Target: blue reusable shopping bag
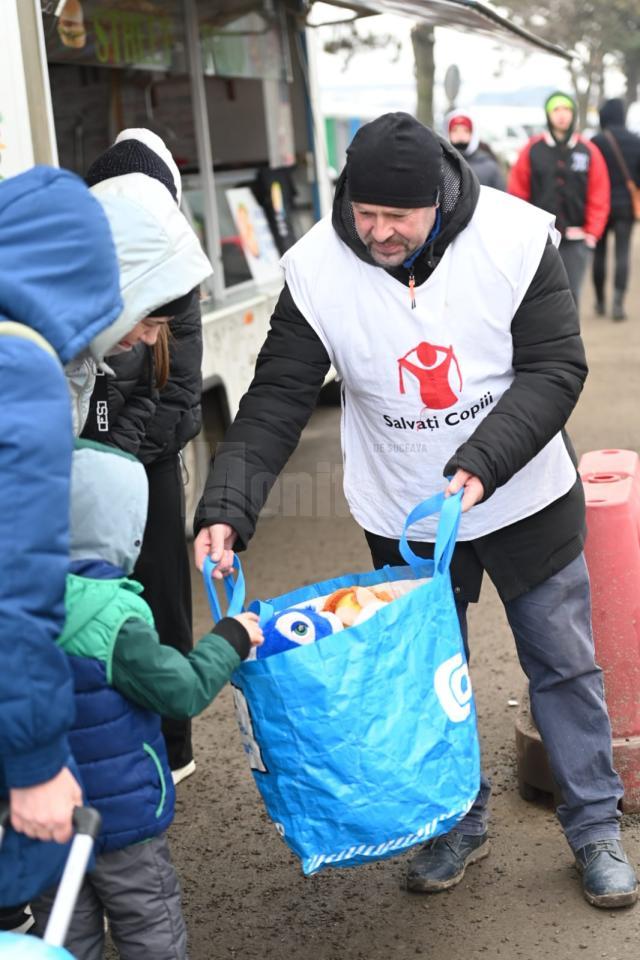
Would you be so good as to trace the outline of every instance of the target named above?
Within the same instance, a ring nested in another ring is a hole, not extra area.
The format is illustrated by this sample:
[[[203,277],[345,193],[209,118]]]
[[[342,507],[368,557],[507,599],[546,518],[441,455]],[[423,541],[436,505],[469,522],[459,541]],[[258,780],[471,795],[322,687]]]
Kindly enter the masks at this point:
[[[72,955],[62,947],[52,946],[35,937],[0,932],[0,957],[4,960],[73,960]]]
[[[263,659],[243,662],[232,677],[240,728],[255,780],[276,829],[301,860],[304,874],[309,875],[328,865],[348,866],[388,857],[450,830],[470,808],[479,790],[480,762],[475,709],[449,574],[460,516],[461,494],[448,498],[440,493],[417,506],[407,518],[399,549],[408,566],[348,575],[308,586],[268,601],[252,604],[264,623],[274,613],[344,587],[376,585],[401,580],[427,580],[362,623],[313,643]],[[440,516],[433,562],[418,558],[408,546],[406,532],[410,525],[439,510]],[[244,582],[237,559],[238,579],[225,578],[230,615],[240,611],[244,602]],[[221,615],[208,563],[204,578],[216,620]]]

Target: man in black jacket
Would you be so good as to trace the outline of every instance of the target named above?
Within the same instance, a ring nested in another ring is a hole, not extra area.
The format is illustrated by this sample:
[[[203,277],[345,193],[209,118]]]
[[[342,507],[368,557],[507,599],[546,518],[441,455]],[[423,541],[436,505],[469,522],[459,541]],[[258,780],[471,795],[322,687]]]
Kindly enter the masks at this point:
[[[286,279],[250,388],[216,457],[196,517],[196,561],[200,566],[208,552],[218,564],[218,577],[230,568],[234,550],[246,547],[269,489],[299,440],[332,361],[343,379],[345,490],[352,514],[365,531],[375,566],[403,563],[397,546],[405,517],[415,504],[447,482],[449,494],[463,488],[463,516],[452,566],[452,581],[465,648],[467,605],[477,601],[485,569],[499,590],[530,685],[532,709],[564,799],[557,812],[583,878],[585,897],[597,907],[614,907],[636,902],[638,883],[620,845],[618,803],[623,789],[611,761],[611,733],[591,638],[589,583],[583,554],[584,502],[573,451],[563,429],[581,391],[587,370],[575,307],[557,250],[552,216],[508,195],[480,188],[475,175],[456,151],[409,115],[387,114],[358,130],[337,186],[332,218],[320,222],[283,257]],[[427,844],[409,864],[408,887],[435,893],[460,882],[468,864],[487,855],[489,782],[483,777],[476,803],[454,831]],[[434,526],[424,520],[410,545],[423,557],[433,556]]]
[[[614,321],[626,320],[624,301],[628,279],[630,244],[634,218],[631,198],[627,184],[627,174],[640,190],[640,138],[625,126],[625,108],[622,99],[612,99],[605,102],[600,111],[600,124],[602,132],[593,137],[593,143],[600,149],[608,169],[611,186],[611,207],[609,219],[596,247],[593,265],[593,279],[596,296],[596,313],[605,316],[605,295],[607,239],[611,231],[615,239],[615,259],[614,296],[611,316]]]

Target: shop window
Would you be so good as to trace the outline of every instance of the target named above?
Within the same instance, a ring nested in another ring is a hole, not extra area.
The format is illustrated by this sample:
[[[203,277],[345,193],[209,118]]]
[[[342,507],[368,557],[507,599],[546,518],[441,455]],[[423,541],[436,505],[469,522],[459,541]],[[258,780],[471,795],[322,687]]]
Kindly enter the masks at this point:
[[[158,134],[171,152],[182,174],[198,167],[194,114],[185,47],[186,39],[181,0],[156,0],[153,6],[139,0],[70,0],[55,17],[52,11],[58,4],[43,3],[43,22],[48,61],[54,119],[60,164],[83,177],[93,161],[111,145],[119,131],[126,128],[145,127]],[[202,219],[194,216],[193,223],[206,250]]]
[[[183,178],[183,209],[205,248],[220,265],[214,289],[233,290],[245,284],[279,279],[278,259],[296,229],[285,219],[292,211],[289,169],[295,164],[289,91],[289,72],[280,7],[255,0],[198,0],[196,7],[215,189],[215,210],[205,211],[204,173],[199,169],[196,128],[201,119],[194,109],[182,0],[155,0],[152,6],[145,0],[70,0],[64,5],[41,2],[60,164],[83,176],[94,159],[110,146],[121,128],[146,127],[160,135],[174,156]],[[221,251],[205,233],[212,218],[215,223]],[[273,166],[283,171],[273,183]]]

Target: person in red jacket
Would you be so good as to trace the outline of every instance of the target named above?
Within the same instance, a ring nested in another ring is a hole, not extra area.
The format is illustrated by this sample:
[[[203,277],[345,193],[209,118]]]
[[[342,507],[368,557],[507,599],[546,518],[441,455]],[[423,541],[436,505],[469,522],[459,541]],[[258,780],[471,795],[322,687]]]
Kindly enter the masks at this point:
[[[556,215],[556,226],[562,237],[559,251],[568,275],[570,288],[577,306],[581,286],[591,254],[604,231],[610,211],[610,185],[608,172],[603,156],[595,145],[575,132],[576,102],[567,94],[556,92],[549,96],[545,103],[548,131],[530,138],[510,172],[507,187],[508,192]]]

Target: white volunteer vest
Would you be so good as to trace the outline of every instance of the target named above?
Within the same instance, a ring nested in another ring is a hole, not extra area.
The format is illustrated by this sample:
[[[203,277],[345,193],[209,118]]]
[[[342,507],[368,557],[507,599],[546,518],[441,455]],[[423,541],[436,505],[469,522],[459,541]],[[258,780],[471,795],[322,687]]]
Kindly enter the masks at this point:
[[[549,234],[558,243],[552,215],[499,191],[483,187],[471,222],[448,247],[436,271],[415,291],[416,309],[411,309],[409,289],[378,267],[364,263],[337,236],[328,217],[322,220],[281,258],[294,302],[323,342],[344,384],[341,432],[345,469],[344,490],[353,516],[362,527],[374,533],[397,540],[409,511],[419,502],[446,486],[442,471],[448,460],[496,405],[513,380],[511,322],[535,274]],[[535,457],[492,496],[463,515],[459,539],[475,539],[531,515],[567,493],[577,475],[559,432]],[[433,541],[438,518],[428,518],[410,529],[411,539]],[[505,425],[505,431],[528,428],[512,422]]]

